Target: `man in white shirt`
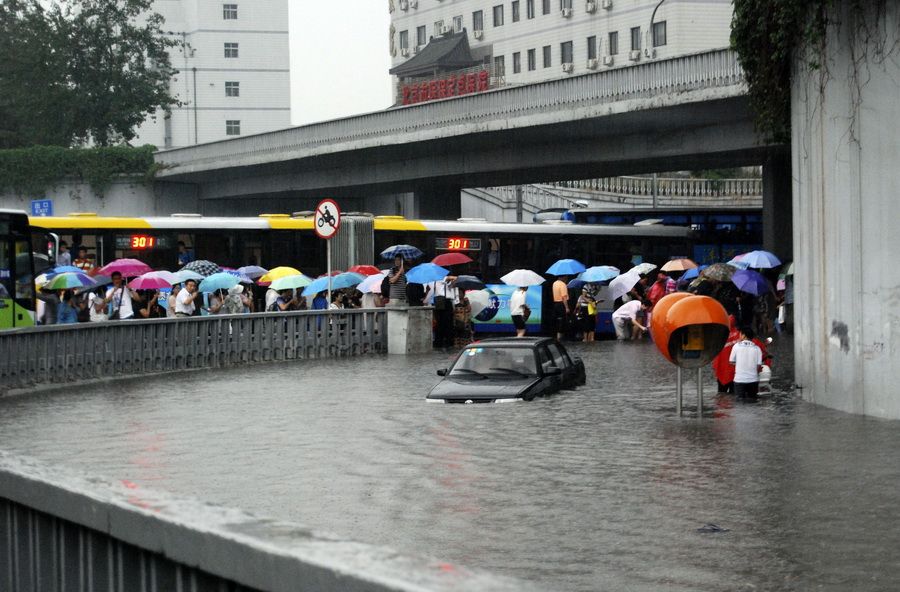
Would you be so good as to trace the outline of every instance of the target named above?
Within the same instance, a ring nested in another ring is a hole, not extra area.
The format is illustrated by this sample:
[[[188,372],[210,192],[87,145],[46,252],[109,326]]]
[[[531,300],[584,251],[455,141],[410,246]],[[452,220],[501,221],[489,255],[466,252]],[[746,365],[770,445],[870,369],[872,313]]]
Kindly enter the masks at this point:
[[[175,313],[177,317],[187,317],[192,316],[196,308],[194,301],[200,293],[197,290],[197,284],[195,280],[190,279],[185,281],[183,289],[177,294],[175,304]]]
[[[647,310],[650,301],[642,300],[631,300],[618,308],[612,315],[612,319],[618,340],[637,339],[648,329],[638,321],[638,315]]]
[[[434,306],[435,329],[433,346],[437,348],[451,347],[453,343],[453,319],[455,300],[455,291],[449,284],[457,278],[453,276],[447,276],[442,280],[433,282],[427,285],[425,297],[425,303]]]
[[[748,327],[740,330],[741,340],[733,347],[728,361],[735,366],[734,389],[736,397],[753,399],[757,397],[759,382],[759,371],[763,361],[762,351],[752,340],[754,336],[753,330]]]
[[[121,273],[117,272],[113,272],[111,276],[112,281],[112,285],[106,292],[104,304],[110,305],[110,319],[117,319],[124,320],[134,318],[134,313],[132,305],[132,300],[139,300],[139,297],[129,288],[125,285]]]
[[[509,302],[511,318],[516,329],[516,337],[524,337],[526,333],[526,312],[528,308],[526,304],[527,291],[528,289],[525,285],[516,289],[511,296]]]

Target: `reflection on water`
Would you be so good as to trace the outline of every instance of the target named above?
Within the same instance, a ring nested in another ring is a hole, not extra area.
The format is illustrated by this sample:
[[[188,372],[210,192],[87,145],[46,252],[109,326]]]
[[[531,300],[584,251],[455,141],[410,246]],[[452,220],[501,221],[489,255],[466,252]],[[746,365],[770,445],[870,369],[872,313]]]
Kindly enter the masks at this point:
[[[705,419],[674,417],[673,370],[649,344],[600,342],[571,347],[586,359],[588,386],[534,403],[465,406],[425,404],[423,397],[448,359],[446,354],[305,362],[127,381],[0,401],[0,447],[83,470],[302,523],[349,537],[529,579],[555,590],[893,590],[900,579],[900,461],[900,423],[854,417],[807,405],[784,393],[755,405],[707,395]],[[790,343],[776,344],[776,384],[790,384]],[[729,532],[697,532],[709,522]],[[687,409],[693,411],[693,385],[686,386]]]

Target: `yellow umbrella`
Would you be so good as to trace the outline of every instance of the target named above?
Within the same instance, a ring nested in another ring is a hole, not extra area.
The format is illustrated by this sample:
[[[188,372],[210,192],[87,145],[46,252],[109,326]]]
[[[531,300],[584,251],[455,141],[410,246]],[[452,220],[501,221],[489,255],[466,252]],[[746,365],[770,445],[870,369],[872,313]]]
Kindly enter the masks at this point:
[[[296,275],[302,275],[300,271],[292,267],[285,266],[281,266],[273,269],[259,278],[257,281],[261,284],[270,283],[275,280],[284,277]]]
[[[690,259],[684,258],[674,259],[667,262],[661,267],[661,271],[685,271],[689,269],[696,268],[697,264]]]

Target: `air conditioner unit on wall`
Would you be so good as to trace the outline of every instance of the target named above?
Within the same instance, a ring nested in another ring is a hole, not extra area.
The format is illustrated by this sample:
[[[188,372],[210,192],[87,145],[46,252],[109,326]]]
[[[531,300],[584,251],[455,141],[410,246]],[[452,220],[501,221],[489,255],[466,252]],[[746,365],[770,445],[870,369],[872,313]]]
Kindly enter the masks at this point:
[[[610,55],[606,56],[604,56],[603,61],[603,65],[606,66],[612,66],[614,63],[614,56]]]
[[[590,69],[597,69],[599,63],[598,59],[594,58],[592,58],[587,60],[587,68]]]
[[[644,53],[645,57],[651,59],[656,57],[656,50],[652,48],[648,47],[644,49]]]
[[[440,34],[443,35],[447,35],[453,32],[453,28],[450,26],[446,25],[442,25],[440,28]]]
[[[602,8],[606,10],[610,10],[612,7],[612,0],[601,0],[601,8]]]
[[[400,54],[405,57],[410,55],[410,51],[408,47],[405,47],[400,49]]]
[[[562,11],[562,16],[566,18],[568,18],[572,16],[572,9],[570,8],[563,8]]]
[[[413,54],[416,54],[420,52],[421,46],[417,45],[415,46],[413,46],[412,51]]]
[[[408,0],[399,0],[399,5],[400,9],[405,11],[408,10],[409,6],[408,4]]]
[[[418,4],[418,0],[409,0],[409,4],[411,8],[417,8]]]
[[[641,54],[640,50],[634,50],[629,52],[629,59],[632,61],[638,61],[640,58]]]
[[[593,0],[589,0],[586,2],[585,11],[588,13],[592,13],[596,12],[597,6],[595,1]]]
[[[483,30],[474,30],[473,33],[474,38],[479,40],[483,38]]]
[[[573,63],[569,62],[565,63],[562,63],[562,68],[563,72],[570,73],[573,71],[573,67],[574,67]]]

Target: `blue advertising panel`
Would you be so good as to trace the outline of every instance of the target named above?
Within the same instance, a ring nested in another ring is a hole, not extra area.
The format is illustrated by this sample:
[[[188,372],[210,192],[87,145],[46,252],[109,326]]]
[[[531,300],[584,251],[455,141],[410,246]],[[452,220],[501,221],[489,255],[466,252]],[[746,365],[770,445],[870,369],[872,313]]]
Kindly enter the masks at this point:
[[[511,317],[509,304],[510,298],[516,287],[503,284],[488,284],[485,289],[491,294],[491,306],[485,309],[473,318],[476,332],[515,332]],[[526,304],[532,310],[526,325],[532,332],[540,329],[541,322],[542,286],[533,286],[528,288],[526,295]]]
[[[53,201],[49,198],[44,200],[31,200],[31,215],[37,217],[42,217],[53,216]]]

